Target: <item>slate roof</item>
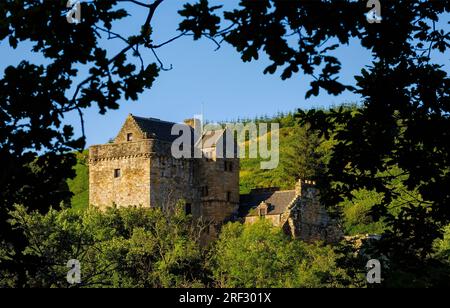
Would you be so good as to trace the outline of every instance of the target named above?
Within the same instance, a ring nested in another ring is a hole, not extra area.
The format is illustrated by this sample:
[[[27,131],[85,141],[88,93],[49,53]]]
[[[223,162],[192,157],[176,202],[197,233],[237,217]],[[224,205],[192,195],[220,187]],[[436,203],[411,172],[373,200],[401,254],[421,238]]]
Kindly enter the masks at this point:
[[[152,118],[145,118],[132,115],[133,118],[141,130],[149,135],[149,137],[164,141],[172,142],[180,136],[178,135],[171,135],[171,129],[176,123],[164,121],[158,119]]]
[[[267,215],[278,215],[284,213],[289,205],[294,199],[296,196],[295,190],[277,191],[269,191],[263,192],[255,192],[248,194],[240,196],[240,204],[238,213],[240,217],[251,216],[257,216],[256,209],[261,202],[266,202],[269,206]]]
[[[154,118],[147,118],[131,115],[136,123],[142,131],[148,134],[149,138],[152,138],[163,141],[172,142],[177,139],[181,135],[172,135],[171,132],[173,125],[181,123],[169,122]],[[205,132],[203,136],[203,143],[207,142],[209,146],[215,145],[219,141],[225,130],[222,129],[211,132]],[[194,145],[194,138],[193,133],[191,141]],[[194,129],[189,126],[192,131]]]

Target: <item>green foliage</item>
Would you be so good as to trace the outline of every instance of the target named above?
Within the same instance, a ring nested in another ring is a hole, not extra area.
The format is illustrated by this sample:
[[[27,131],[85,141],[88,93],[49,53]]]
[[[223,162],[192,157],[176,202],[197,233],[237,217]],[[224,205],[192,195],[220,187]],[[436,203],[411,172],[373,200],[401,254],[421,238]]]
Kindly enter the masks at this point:
[[[444,228],[443,233],[443,238],[441,239],[437,239],[434,244],[434,249],[436,257],[441,260],[445,262],[449,265],[450,265],[450,225],[449,225]]]
[[[128,208],[110,208],[103,212],[95,209],[76,211],[71,209],[51,210],[46,214],[31,212],[19,205],[10,214],[12,227],[24,235],[26,244],[20,252],[3,242],[0,246],[0,263],[8,264],[9,270],[0,272],[0,286],[5,287],[204,287],[365,287],[365,260],[356,254],[353,246],[346,245],[346,250],[341,247],[324,246],[319,243],[309,244],[288,237],[278,228],[263,220],[251,225],[244,225],[240,223],[230,223],[224,226],[218,239],[208,252],[199,244],[205,225],[184,214],[183,205],[179,204],[171,213],[163,213],[160,209]],[[446,226],[444,238],[435,242],[435,255],[423,264],[421,275],[398,264],[395,259],[383,261],[383,285],[392,287],[407,286],[448,286],[450,269],[449,250],[450,228]],[[77,259],[81,262],[82,284],[70,285],[65,281],[68,270],[66,264],[69,259]],[[26,284],[21,283],[15,268],[24,270]],[[17,253],[22,254],[21,258],[15,258]]]
[[[249,193],[251,189],[261,187],[279,187],[282,189],[289,189],[293,187],[295,183],[295,179],[287,175],[280,167],[272,169],[261,169],[261,165],[262,158],[244,158],[240,159],[240,193]],[[292,127],[280,128],[280,165],[285,156],[286,144]],[[259,138],[265,138],[264,136]]]
[[[337,287],[352,285],[345,270],[337,265],[338,258],[343,256],[329,246],[307,244],[287,237],[280,229],[272,226],[265,220],[252,225],[243,225],[239,223],[229,223],[223,229],[217,242],[213,244],[209,254],[199,243],[206,225],[184,214],[181,202],[172,212],[164,213],[158,208],[147,209],[131,207],[127,208],[110,208],[103,212],[95,209],[76,211],[71,209],[51,210],[45,214],[28,211],[24,206],[16,206],[12,212],[10,222],[14,229],[22,233],[27,242],[22,251],[18,251],[3,243],[0,247],[0,261],[8,264],[11,269],[21,267],[25,280],[18,280],[19,272],[3,271],[0,277],[0,285],[4,287],[189,287],[213,286],[218,287]],[[66,262],[75,258],[81,262],[81,284],[69,285],[66,280],[67,271]],[[15,253],[22,254],[21,258],[15,259]]]
[[[372,210],[374,206],[381,203],[383,198],[381,194],[374,191],[362,190],[352,192],[352,198],[348,198],[339,204],[342,208],[343,218],[343,224],[345,235],[370,234],[381,234],[384,230],[385,227],[383,223],[379,221],[374,221],[372,214]]]
[[[291,114],[283,115],[284,114],[270,118],[265,116],[264,121],[271,122],[280,123],[280,130],[279,151],[280,156],[279,167],[272,169],[261,169],[260,164],[263,158],[243,158],[239,161],[241,166],[240,173],[240,193],[249,193],[253,188],[268,187],[278,187],[281,189],[293,189],[297,179],[315,179],[324,172],[326,157],[329,153],[327,143],[317,137],[314,132],[309,131],[307,127],[299,125]],[[259,119],[255,119],[257,124]],[[242,123],[247,123],[244,119]]]
[[[324,173],[325,154],[322,147],[322,141],[315,132],[311,131],[307,126],[294,126],[286,142],[285,147],[281,161],[281,167],[289,178],[315,180]]]
[[[6,288],[4,287],[12,288],[17,285],[18,277],[17,272],[15,272],[15,269],[9,266],[14,259],[15,255],[15,251],[11,245],[6,243],[3,240],[0,244],[0,266],[5,269],[0,270],[0,288]]]
[[[82,274],[82,283],[77,287],[200,287],[204,279],[202,250],[198,244],[200,231],[203,227],[200,222],[193,222],[191,217],[185,215],[181,204],[171,213],[163,213],[160,209],[128,208],[110,208],[104,212],[94,209],[80,212],[67,209],[58,211],[52,209],[46,214],[30,212],[23,206],[18,206],[11,213],[11,223],[13,228],[23,233],[28,243],[20,253],[25,257],[18,260],[26,259],[26,263],[20,264],[26,271],[26,283],[18,286],[27,287],[70,287],[65,278],[68,271],[66,264],[69,259],[76,259],[81,262]],[[8,255],[3,249],[0,255],[0,260],[7,261]],[[2,283],[14,285],[14,276]]]
[[[360,32],[357,23],[347,35],[360,39],[363,46],[372,52],[373,58],[370,65],[362,70],[360,75],[355,77],[357,82],[354,92],[363,97],[363,105],[357,110],[340,109],[328,114],[321,111],[299,111],[304,123],[308,122],[325,136],[334,138],[333,155],[328,165],[327,178],[322,182],[321,193],[328,204],[332,205],[351,195],[353,191],[361,189],[374,190],[383,194],[383,202],[373,208],[373,214],[384,221],[389,226],[384,235],[383,252],[419,269],[431,252],[433,241],[441,236],[442,228],[450,222],[450,211],[448,207],[450,196],[448,188],[450,184],[448,129],[450,124],[449,107],[450,81],[447,70],[433,60],[432,55],[447,52],[450,45],[450,33],[437,25],[443,14],[450,12],[448,1],[437,1],[423,5],[408,1],[386,2],[384,10],[383,22],[377,27]],[[394,168],[402,169],[403,175],[386,174]],[[391,188],[393,178],[400,179],[396,189]],[[398,20],[397,10],[404,12],[404,19]],[[393,201],[398,203],[397,212],[391,211]],[[428,46],[426,53],[421,48]],[[410,26],[417,22],[417,26]]]
[[[291,240],[278,228],[273,227],[269,222],[263,220],[252,225],[243,225],[239,223],[230,223],[225,226],[215,246],[212,257],[213,261],[213,273],[217,286],[224,287],[340,287],[347,277],[345,271],[336,265],[337,255],[330,246],[309,245],[300,241]]]

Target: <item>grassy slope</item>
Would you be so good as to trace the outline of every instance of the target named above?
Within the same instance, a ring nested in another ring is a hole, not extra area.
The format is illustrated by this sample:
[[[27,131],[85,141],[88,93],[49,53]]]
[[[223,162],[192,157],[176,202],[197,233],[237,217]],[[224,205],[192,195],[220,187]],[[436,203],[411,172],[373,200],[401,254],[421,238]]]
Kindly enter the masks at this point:
[[[288,176],[283,172],[283,162],[285,158],[285,154],[292,138],[292,127],[285,127],[280,129],[280,159],[278,167],[273,169],[266,169],[268,170],[261,169],[260,164],[263,159],[259,158],[249,159],[251,158],[245,158],[241,159],[240,164],[241,169],[240,172],[240,191],[242,194],[249,193],[251,189],[261,187],[280,187],[280,189],[292,189],[295,185],[295,179]]]
[[[73,179],[67,181],[70,190],[74,195],[71,201],[72,207],[77,210],[82,210],[88,208],[89,196],[89,183],[88,160],[88,151],[86,150],[81,153],[76,153],[78,162],[74,168],[76,172],[76,177]]]

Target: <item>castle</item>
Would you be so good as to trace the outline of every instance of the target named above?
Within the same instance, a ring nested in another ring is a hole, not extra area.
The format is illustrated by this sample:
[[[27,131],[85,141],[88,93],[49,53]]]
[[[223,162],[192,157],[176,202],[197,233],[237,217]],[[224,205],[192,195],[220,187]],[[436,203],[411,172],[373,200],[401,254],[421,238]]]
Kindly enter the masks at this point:
[[[218,155],[218,144],[226,138],[225,129],[206,133],[201,136],[203,154],[201,158],[182,157],[174,158],[171,151],[172,143],[180,136],[172,133],[172,127],[176,124],[157,119],[138,117],[130,114],[113,142],[108,144],[91,146],[89,152],[89,204],[102,208],[113,205],[122,206],[138,205],[146,207],[156,206],[164,208],[172,206],[181,199],[185,201],[185,209],[186,213],[209,222],[208,237],[215,238],[222,223],[233,220],[251,223],[263,217],[293,236],[308,241],[317,240],[332,241],[339,237],[339,232],[332,224],[325,210],[318,201],[317,191],[313,182],[299,181],[294,190],[280,191],[274,188],[256,189],[246,195],[239,195],[239,158],[220,158],[226,155]],[[195,120],[187,120],[184,125],[187,130],[194,131]]]

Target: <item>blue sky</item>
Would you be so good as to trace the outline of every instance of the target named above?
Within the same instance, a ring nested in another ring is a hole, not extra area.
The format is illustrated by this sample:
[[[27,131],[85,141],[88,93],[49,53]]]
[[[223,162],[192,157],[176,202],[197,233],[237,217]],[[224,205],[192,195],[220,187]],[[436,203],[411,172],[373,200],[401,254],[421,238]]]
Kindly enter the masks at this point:
[[[119,110],[109,111],[104,115],[99,115],[98,108],[93,107],[85,112],[85,120],[87,145],[103,143],[115,136],[127,115],[131,113],[146,117],[154,117],[175,122],[179,122],[201,112],[203,107],[205,118],[211,121],[224,121],[241,117],[252,117],[262,115],[273,115],[280,111],[286,112],[301,108],[323,107],[344,102],[359,101],[357,97],[348,92],[336,97],[324,94],[305,100],[305,95],[311,79],[299,74],[283,82],[278,75],[266,75],[262,73],[268,62],[263,56],[258,62],[243,63],[235,50],[226,44],[216,51],[214,43],[206,39],[194,42],[191,37],[185,37],[158,49],[158,54],[166,66],[173,66],[172,70],[161,73],[154,84],[153,88],[143,93],[137,102],[123,101]],[[176,30],[180,19],[177,12],[187,0],[166,0],[159,8],[153,21],[155,43],[162,42],[176,35]],[[336,54],[343,64],[341,78],[343,82],[353,83],[353,76],[359,72],[364,65],[370,64],[371,58],[369,52],[361,48],[355,43],[337,49]],[[17,65],[24,57],[39,63],[40,59],[30,54],[29,45],[25,44],[20,48],[13,51],[3,41],[0,45],[0,72],[8,65]],[[138,8],[131,11],[133,17],[122,22],[114,30],[126,34],[137,30],[145,18],[145,10]],[[80,123],[76,114],[71,114],[66,117],[66,122],[73,125],[77,134],[80,134]],[[108,41],[108,45],[113,53],[121,47],[120,41]],[[149,52],[143,56],[147,63],[155,62],[154,58]],[[225,7],[235,6],[238,0],[228,0]]]

